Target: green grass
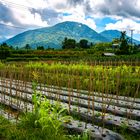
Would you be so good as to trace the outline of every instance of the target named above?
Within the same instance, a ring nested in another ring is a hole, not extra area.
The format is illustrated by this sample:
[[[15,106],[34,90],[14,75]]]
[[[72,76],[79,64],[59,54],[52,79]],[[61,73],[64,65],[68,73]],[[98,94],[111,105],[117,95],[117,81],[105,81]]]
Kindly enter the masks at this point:
[[[18,125],[12,123],[6,119],[4,117],[0,116],[0,140],[60,140],[61,137],[61,140],[88,140],[90,139],[87,133],[85,132],[81,135],[71,135],[64,131],[58,136],[53,135],[51,129],[44,129],[42,132],[42,129],[38,127],[34,127],[34,124],[35,116],[32,113],[26,114],[26,119],[23,117],[20,123],[16,124]],[[120,129],[119,132],[123,137],[124,135],[125,140],[140,140],[140,138],[139,134],[135,134],[129,133],[127,131]],[[28,117],[28,121],[27,119]]]
[[[69,135],[67,131],[62,131],[57,135],[56,135],[52,132],[55,131],[51,129],[51,124],[48,129],[46,129],[42,130],[42,128],[38,126],[37,128],[34,123],[34,122],[36,118],[33,113],[29,113],[25,115],[27,116],[22,118],[20,123],[16,124],[11,123],[10,121],[1,116],[0,117],[0,140],[61,140],[89,140],[89,137],[87,133],[85,132],[81,135]]]
[[[45,99],[44,101],[41,101],[41,94],[37,93],[35,88],[36,84],[34,87],[34,93],[32,97],[33,105],[34,103],[34,108],[33,112],[30,112],[21,114],[19,122],[16,124],[12,123],[6,119],[1,116],[0,117],[0,139],[7,140],[61,140],[88,140],[88,136],[85,132],[82,136],[78,135],[78,136],[69,135],[68,131],[65,129],[64,128],[62,124],[71,121],[72,118],[66,114],[67,110],[61,107],[61,106],[57,101],[56,103],[52,105],[49,100]]]
[[[42,128],[38,126],[37,128],[35,125],[35,118],[34,114],[30,113],[25,115],[27,116],[21,120],[17,125],[10,122],[6,119],[1,116],[0,117],[0,139],[9,140],[59,140],[60,136],[62,140],[68,140],[68,138],[63,134],[66,134],[62,131],[58,136],[54,135],[52,130],[51,127],[47,129],[42,130]]]

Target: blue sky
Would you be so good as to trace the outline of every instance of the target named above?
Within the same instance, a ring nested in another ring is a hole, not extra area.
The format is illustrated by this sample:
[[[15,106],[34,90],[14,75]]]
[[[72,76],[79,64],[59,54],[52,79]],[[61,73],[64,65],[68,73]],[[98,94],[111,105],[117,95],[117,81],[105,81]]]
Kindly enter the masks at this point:
[[[0,0],[0,39],[5,38],[9,38],[15,35],[24,31],[37,28],[44,27],[52,26],[60,22],[69,21],[73,21],[80,22],[87,25],[98,32],[105,30],[126,30],[128,35],[130,35],[130,29],[134,29],[134,38],[140,40],[140,0],[85,0]]]

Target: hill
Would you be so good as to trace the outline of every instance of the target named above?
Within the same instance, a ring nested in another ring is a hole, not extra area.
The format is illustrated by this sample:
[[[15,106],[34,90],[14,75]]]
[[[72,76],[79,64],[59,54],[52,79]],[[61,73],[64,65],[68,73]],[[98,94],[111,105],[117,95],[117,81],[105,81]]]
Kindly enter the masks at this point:
[[[121,34],[121,32],[117,30],[106,30],[102,32],[101,31],[100,35],[108,39],[109,39],[110,43],[114,38],[120,38]],[[140,41],[133,39],[133,43],[138,44],[140,44]],[[128,36],[126,36],[129,38],[130,41],[132,39]]]
[[[120,38],[121,32],[117,30],[106,30],[100,33],[98,33],[86,25],[82,24],[83,23],[74,22],[66,21],[68,22],[63,22],[55,25],[51,27],[39,28],[40,29],[31,30],[24,32],[15,36],[14,37],[7,40],[6,43],[13,46],[14,47],[18,47],[20,48],[25,47],[26,44],[31,44],[29,45],[33,48],[35,48],[38,46],[44,46],[45,48],[49,48],[47,47],[58,49],[62,47],[62,41],[63,41],[65,37],[74,39],[77,41],[79,41],[81,39],[86,39],[91,42],[95,43],[100,42],[110,42],[115,38]],[[140,44],[140,41],[134,40],[133,41],[134,43],[139,44]]]
[[[83,24],[75,22],[64,22],[55,25],[51,27],[42,28],[33,30],[30,30],[17,35],[16,36],[12,38],[7,40],[6,43],[15,47],[19,47],[19,48],[23,47],[27,44],[29,44],[34,48],[40,45],[44,46],[45,48],[49,47],[54,48],[61,48],[62,41],[63,41],[65,37],[70,38],[72,38],[78,41],[81,39],[86,39],[90,41],[95,43],[98,42],[108,42],[109,40],[104,37],[93,30],[87,26]]]

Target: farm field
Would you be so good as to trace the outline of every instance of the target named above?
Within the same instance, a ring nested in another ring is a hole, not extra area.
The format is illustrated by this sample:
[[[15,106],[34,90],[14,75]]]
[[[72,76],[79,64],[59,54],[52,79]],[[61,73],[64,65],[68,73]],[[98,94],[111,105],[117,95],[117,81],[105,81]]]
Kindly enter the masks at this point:
[[[5,107],[18,112],[23,112],[29,114],[26,112],[33,112],[36,110],[41,110],[42,104],[44,105],[45,102],[49,102],[50,106],[56,105],[62,107],[60,108],[65,108],[67,116],[69,118],[66,122],[65,118],[62,120],[64,129],[67,129],[70,134],[76,132],[76,134],[85,132],[87,129],[90,136],[91,137],[86,139],[120,140],[125,139],[138,139],[140,130],[140,71],[140,67],[137,63],[133,66],[120,62],[116,65],[110,65],[113,63],[107,63],[103,65],[98,65],[98,63],[91,65],[84,63],[59,63],[30,62],[31,63],[17,64],[6,64],[0,63],[0,89],[1,115],[6,117],[7,119],[12,120],[17,123],[20,122],[20,118],[16,115],[20,113],[13,113],[6,111]]]
[[[140,0],[127,1],[123,0],[95,0],[31,0],[0,0],[0,140],[140,140],[140,21]]]

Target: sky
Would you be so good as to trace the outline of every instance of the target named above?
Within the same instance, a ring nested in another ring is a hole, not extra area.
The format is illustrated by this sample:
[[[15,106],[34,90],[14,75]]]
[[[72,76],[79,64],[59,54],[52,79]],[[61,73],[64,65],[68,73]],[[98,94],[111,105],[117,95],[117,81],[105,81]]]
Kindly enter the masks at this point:
[[[9,38],[24,31],[43,27],[47,27],[52,26],[58,23],[66,21],[73,21],[82,23],[87,25],[91,28],[98,32],[105,30],[118,30],[122,31],[126,30],[128,35],[130,35],[130,30],[134,30],[134,38],[140,41],[140,0],[0,0],[0,38]]]

